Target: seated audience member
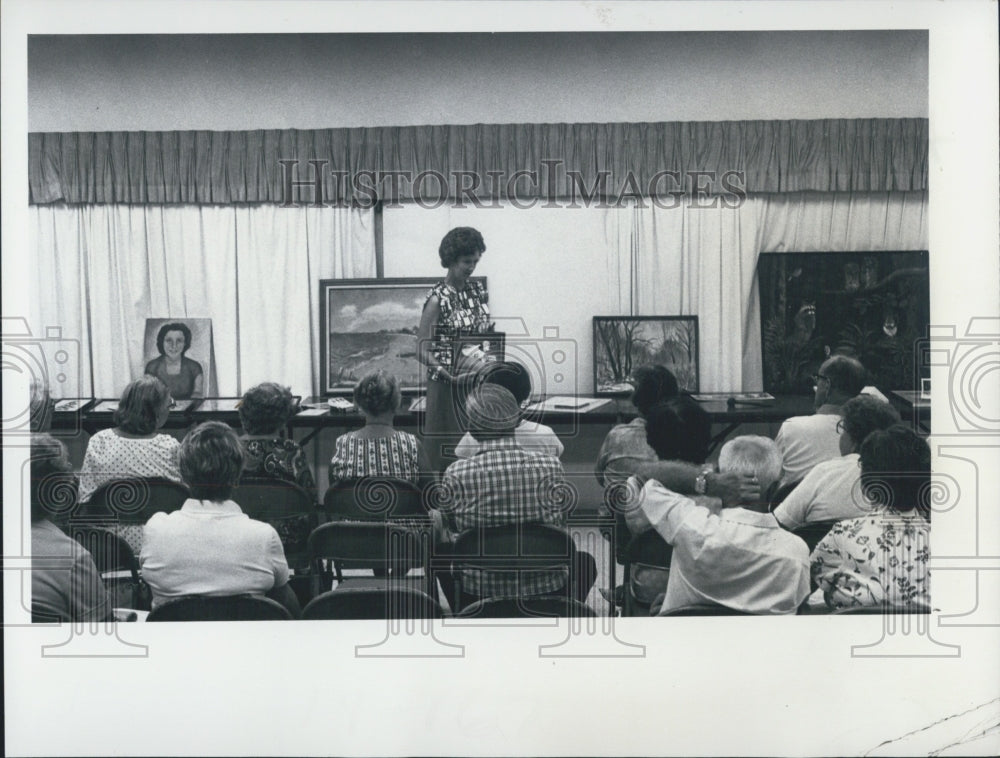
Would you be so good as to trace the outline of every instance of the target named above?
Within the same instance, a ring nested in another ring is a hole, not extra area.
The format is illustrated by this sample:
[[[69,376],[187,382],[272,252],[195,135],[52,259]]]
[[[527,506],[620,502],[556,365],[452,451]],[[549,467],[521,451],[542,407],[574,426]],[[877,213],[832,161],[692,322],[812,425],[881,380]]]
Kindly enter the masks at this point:
[[[714,471],[714,467],[706,464],[711,433],[709,416],[699,405],[687,399],[676,398],[670,401],[656,405],[647,413],[646,426],[646,442],[660,460],[693,465],[706,472]],[[648,522],[635,512],[634,499],[645,481],[640,475],[629,478],[628,492],[631,503],[626,503],[623,507],[626,522],[631,533],[636,534],[649,527]],[[703,493],[695,496],[701,504],[718,509],[718,500]]]
[[[610,430],[601,447],[594,472],[602,486],[614,481],[624,481],[635,472],[640,463],[656,460],[656,454],[646,441],[646,419],[650,410],[657,405],[668,401],[678,396],[678,383],[672,372],[660,365],[641,366],[634,371],[631,379],[634,389],[630,398],[639,415],[628,423],[617,425]]]
[[[673,549],[668,581],[660,613],[689,605],[714,604],[740,611],[759,614],[793,614],[809,594],[809,552],[804,540],[780,528],[772,515],[724,503],[717,512],[669,489],[655,479],[646,482],[639,493],[631,520],[638,532],[652,526]],[[768,466],[764,465],[741,475],[759,479]],[[656,427],[651,418],[651,429]]]
[[[171,398],[166,386],[156,378],[146,375],[132,382],[126,387],[114,415],[115,427],[97,432],[89,441],[80,473],[80,503],[88,502],[95,491],[108,482],[118,479],[157,477],[180,481],[177,459],[179,444],[171,435],[156,433],[168,418]]]
[[[188,596],[226,596],[244,594],[265,595],[285,605],[295,616],[299,615],[298,601],[288,584],[289,571],[280,539],[274,528],[265,523],[250,519],[230,497],[240,478],[244,457],[242,446],[234,431],[222,422],[206,422],[189,432],[180,446],[179,461],[181,474],[192,495],[177,512],[154,514],[146,525],[140,559],[143,576],[153,592],[153,609],[166,602]]]
[[[817,464],[840,456],[838,427],[843,404],[860,393],[865,384],[865,369],[856,359],[840,355],[825,360],[815,378],[814,415],[788,418],[781,426],[775,440],[782,454],[783,470],[780,487],[786,487],[802,480],[809,471]]]
[[[553,499],[546,501],[545,492],[555,492],[567,485],[563,468],[558,458],[550,454],[522,449],[514,437],[521,411],[513,395],[505,388],[492,384],[484,384],[468,397],[466,407],[471,433],[479,446],[473,458],[458,460],[449,466],[444,475],[441,512],[446,526],[454,535],[467,529],[533,522],[565,526],[565,514],[560,503]],[[564,571],[504,572],[481,572],[469,570],[462,577],[463,604],[485,597],[514,597],[556,593],[565,589],[567,578]],[[576,599],[584,602],[596,578],[596,563],[590,554],[578,551],[576,567]],[[440,577],[450,601],[454,595],[444,577]]]
[[[741,503],[742,507],[765,513],[770,511],[770,505],[765,493],[770,492],[780,479],[782,468],[782,458],[775,442],[767,437],[756,435],[743,435],[730,440],[723,445],[719,455],[718,465],[720,472],[747,474],[751,475],[759,486],[762,497],[756,500],[747,500]]]
[[[283,436],[288,419],[295,413],[295,401],[289,389],[273,382],[266,382],[253,387],[245,393],[239,404],[239,414],[243,432],[240,439],[245,455],[243,476],[265,477],[294,482],[315,496],[316,485],[304,452],[298,443]]]
[[[32,612],[42,620],[76,622],[112,619],[111,603],[91,554],[79,543],[65,534],[49,519],[55,512],[64,510],[68,500],[76,497],[76,483],[65,447],[60,441],[43,434],[32,438],[30,465],[31,550],[32,556]]]
[[[30,386],[29,426],[32,433],[49,433],[51,428],[55,403],[51,398],[48,387],[45,383],[36,379],[32,379]]]
[[[930,451],[927,443],[908,427],[899,424],[870,433],[860,445],[861,486],[872,501],[871,511],[863,516],[837,523],[815,548],[811,557],[812,578],[830,608],[861,606],[914,606],[922,609],[930,607],[930,575],[928,571],[930,524],[921,513],[921,506],[927,504],[930,479]]]
[[[382,369],[360,379],[354,390],[354,403],[365,417],[365,426],[358,430],[345,433],[336,439],[334,453],[329,468],[329,482],[331,487],[342,481],[370,477],[379,477],[406,480],[422,486],[430,479],[431,468],[420,441],[410,433],[394,429],[393,421],[401,401],[401,395],[396,378]]]
[[[246,392],[239,404],[239,414],[244,433],[240,438],[244,453],[243,476],[294,482],[304,489],[315,502],[317,494],[315,482],[304,452],[298,443],[284,437],[285,424],[295,411],[295,402],[290,390],[276,383],[268,382],[257,385]],[[296,516],[268,522],[278,531],[287,554],[305,550],[313,522],[309,515],[301,514]],[[239,491],[235,496],[239,501]]]
[[[510,391],[521,408],[523,408],[532,391],[531,379],[525,366],[515,362],[506,362],[491,366],[482,382],[503,386]],[[548,453],[557,457],[563,453],[564,447],[551,428],[545,425],[521,418],[515,431],[515,439],[522,448]],[[471,458],[478,449],[478,444],[468,431],[457,446],[455,453],[458,458]]]
[[[774,510],[774,515],[785,529],[795,530],[809,523],[854,518],[865,514],[870,506],[864,498],[859,485],[861,471],[858,450],[865,438],[873,431],[887,428],[901,421],[898,412],[888,404],[865,394],[851,399],[842,406],[839,441],[841,457],[818,463]]]

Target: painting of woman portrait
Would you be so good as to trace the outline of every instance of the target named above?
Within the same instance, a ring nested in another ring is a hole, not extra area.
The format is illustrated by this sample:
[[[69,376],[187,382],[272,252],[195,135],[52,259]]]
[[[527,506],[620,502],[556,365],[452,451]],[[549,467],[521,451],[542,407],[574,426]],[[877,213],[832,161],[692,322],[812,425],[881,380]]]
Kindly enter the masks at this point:
[[[192,331],[186,324],[181,322],[169,322],[162,325],[157,333],[156,346],[159,356],[146,363],[144,373],[158,378],[167,386],[173,399],[177,400],[204,397],[204,373],[201,363],[185,356],[192,344]]]

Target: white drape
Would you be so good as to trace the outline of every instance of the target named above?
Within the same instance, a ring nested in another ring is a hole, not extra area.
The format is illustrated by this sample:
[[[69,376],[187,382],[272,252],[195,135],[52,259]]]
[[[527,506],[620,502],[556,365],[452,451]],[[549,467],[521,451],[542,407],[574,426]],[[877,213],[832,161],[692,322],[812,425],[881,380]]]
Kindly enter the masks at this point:
[[[692,197],[668,209],[646,201],[633,210],[631,236],[614,253],[618,266],[632,272],[620,281],[631,290],[621,292],[622,315],[698,315],[699,323],[700,388],[704,391],[754,391],[762,389],[759,300],[756,279],[757,258],[763,252],[927,250],[927,194],[922,192],[905,193],[802,193],[750,196],[736,208]]]
[[[143,322],[156,317],[212,319],[215,367],[220,395],[237,395],[261,380],[276,380],[291,386],[294,392],[308,396],[318,390],[318,280],[323,279],[375,276],[373,212],[340,208],[281,208],[274,206],[207,206],[37,205],[31,207],[33,230],[29,243],[35,261],[31,317],[33,333],[44,334],[47,326],[61,326],[64,338],[80,340],[80,393],[100,397],[116,397],[127,383],[143,370]]]

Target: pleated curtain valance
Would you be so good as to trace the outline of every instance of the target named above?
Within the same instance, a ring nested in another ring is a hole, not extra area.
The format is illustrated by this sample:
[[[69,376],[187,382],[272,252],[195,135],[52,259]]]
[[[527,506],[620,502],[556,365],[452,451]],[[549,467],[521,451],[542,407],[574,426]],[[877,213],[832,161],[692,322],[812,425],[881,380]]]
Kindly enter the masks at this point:
[[[31,204],[66,203],[97,204],[370,203],[376,200],[417,200],[429,204],[460,201],[575,199],[582,203],[589,198],[710,196],[811,191],[852,192],[927,190],[928,120],[914,118],[576,124],[492,124],[288,130],[29,133],[29,197]]]

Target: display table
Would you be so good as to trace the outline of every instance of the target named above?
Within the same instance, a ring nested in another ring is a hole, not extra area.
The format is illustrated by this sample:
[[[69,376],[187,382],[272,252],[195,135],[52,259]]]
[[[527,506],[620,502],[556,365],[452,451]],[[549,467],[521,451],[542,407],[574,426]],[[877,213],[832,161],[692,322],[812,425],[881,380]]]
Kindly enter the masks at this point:
[[[625,398],[578,398],[577,403],[561,402],[560,396],[533,403],[524,414],[530,420],[550,426],[559,436],[571,436],[583,427],[611,426],[632,420],[637,414],[635,407]],[[813,399],[811,395],[776,396],[771,402],[754,403],[728,402],[724,399],[700,401],[699,405],[707,412],[714,427],[721,427],[712,436],[712,447],[716,446],[744,423],[779,423],[792,416],[807,415],[813,412]],[[356,410],[341,411],[328,408],[325,398],[308,397],[302,403],[300,412],[288,421],[289,435],[303,445],[308,444],[324,429],[335,428],[346,430],[361,427],[364,423],[364,416]],[[234,426],[239,426],[239,415],[232,398],[208,398],[192,402],[188,407],[170,412],[165,430],[181,430],[209,420],[219,420]],[[55,431],[81,429],[91,434],[114,425],[114,413],[106,411],[81,409],[54,415],[53,427]],[[422,397],[408,397],[394,420],[398,428],[420,432],[423,418]]]

